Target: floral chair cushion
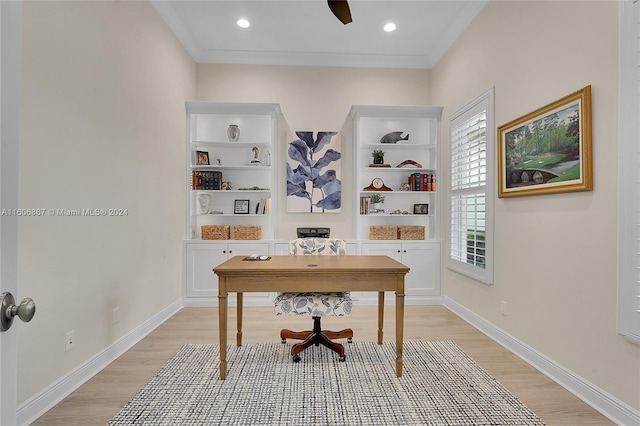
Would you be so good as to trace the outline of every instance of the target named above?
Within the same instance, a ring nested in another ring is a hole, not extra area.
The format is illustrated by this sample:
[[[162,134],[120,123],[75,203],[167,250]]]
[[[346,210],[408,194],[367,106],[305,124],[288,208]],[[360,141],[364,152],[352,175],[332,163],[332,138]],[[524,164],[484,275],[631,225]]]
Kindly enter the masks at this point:
[[[291,315],[310,316],[314,317],[319,316],[350,316],[352,307],[352,301],[348,292],[332,293],[310,293],[306,292],[298,293],[289,292],[287,293],[280,293],[275,300],[275,315]]]
[[[346,242],[341,239],[317,238],[300,238],[289,241],[289,255],[346,255]]]
[[[349,292],[289,292],[287,293],[279,293],[274,302],[276,315],[330,316],[347,316],[351,314],[352,303]],[[341,239],[317,238],[299,238],[289,242],[289,255],[346,255],[346,242]]]

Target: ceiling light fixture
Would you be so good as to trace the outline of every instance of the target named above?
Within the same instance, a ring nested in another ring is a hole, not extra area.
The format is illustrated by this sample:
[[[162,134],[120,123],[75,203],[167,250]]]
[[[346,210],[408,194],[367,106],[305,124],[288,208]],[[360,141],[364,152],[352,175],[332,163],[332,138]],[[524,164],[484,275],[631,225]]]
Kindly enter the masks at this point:
[[[389,32],[395,31],[396,27],[397,26],[393,23],[388,23],[383,26],[384,31]]]
[[[250,27],[250,22],[246,19],[242,18],[237,21],[237,25],[242,28],[246,28]]]

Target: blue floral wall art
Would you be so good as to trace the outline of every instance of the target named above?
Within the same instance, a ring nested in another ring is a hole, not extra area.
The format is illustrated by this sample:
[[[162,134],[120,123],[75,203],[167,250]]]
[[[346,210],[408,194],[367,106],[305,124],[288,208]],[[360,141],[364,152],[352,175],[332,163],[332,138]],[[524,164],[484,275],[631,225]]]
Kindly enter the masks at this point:
[[[317,139],[313,139],[313,132],[302,132],[296,131],[297,138],[288,144],[287,169],[287,212],[340,212],[341,206],[341,193],[340,168],[341,164],[340,139],[337,132],[317,132]]]

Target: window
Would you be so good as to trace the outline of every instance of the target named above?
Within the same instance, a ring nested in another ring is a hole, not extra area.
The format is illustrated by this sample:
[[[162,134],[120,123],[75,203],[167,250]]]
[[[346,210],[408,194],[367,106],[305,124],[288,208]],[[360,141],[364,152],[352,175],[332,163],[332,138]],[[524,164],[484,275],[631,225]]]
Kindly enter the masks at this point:
[[[618,286],[618,331],[631,340],[640,343],[640,2],[627,0],[620,3],[620,35],[619,70],[620,74],[619,139],[619,201],[618,210],[619,218],[618,239],[619,243]]]
[[[494,89],[491,88],[479,97],[449,117],[449,157],[450,161],[448,199],[447,264],[448,268],[488,284],[493,283],[493,233],[494,165],[495,161],[494,150],[494,138],[495,130],[493,116]]]

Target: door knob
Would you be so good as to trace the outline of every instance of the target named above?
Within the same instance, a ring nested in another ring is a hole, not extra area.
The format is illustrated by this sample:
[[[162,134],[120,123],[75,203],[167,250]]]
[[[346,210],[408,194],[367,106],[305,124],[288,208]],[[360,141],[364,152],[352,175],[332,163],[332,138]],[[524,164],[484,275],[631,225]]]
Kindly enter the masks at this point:
[[[10,292],[5,292],[0,295],[0,331],[7,331],[12,325],[14,317],[17,316],[24,322],[29,322],[35,314],[36,308],[35,302],[30,298],[25,298],[17,307],[15,304],[15,300],[13,296]]]

